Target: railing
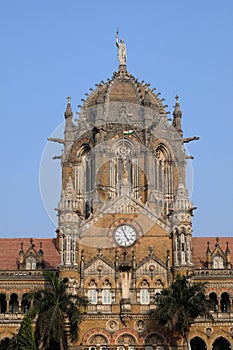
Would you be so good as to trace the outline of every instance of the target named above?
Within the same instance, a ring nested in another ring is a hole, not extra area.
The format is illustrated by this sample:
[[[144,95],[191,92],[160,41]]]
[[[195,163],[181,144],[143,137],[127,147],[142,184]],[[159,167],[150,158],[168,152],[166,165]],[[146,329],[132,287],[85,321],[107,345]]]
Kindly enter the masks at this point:
[[[20,313],[0,313],[0,320],[22,320],[25,315],[26,314]]]
[[[98,313],[96,312],[105,313],[111,313],[112,311],[112,307],[111,305],[99,304],[94,305],[92,304],[93,305],[88,305],[86,311],[87,309],[87,313]]]
[[[201,270],[196,269],[195,272],[195,276],[198,276],[207,277],[211,275],[217,275],[226,276],[233,275],[233,270],[231,269],[199,269]]]
[[[212,316],[214,321],[222,322],[233,321],[233,312],[211,312],[211,316]],[[208,322],[211,321],[207,318],[203,316],[200,316],[195,319],[195,322]]]
[[[33,270],[28,271],[24,270],[16,270],[12,271],[8,270],[10,271],[0,271],[0,277],[18,277],[35,276],[42,276],[43,272],[42,270],[37,270],[33,271]]]

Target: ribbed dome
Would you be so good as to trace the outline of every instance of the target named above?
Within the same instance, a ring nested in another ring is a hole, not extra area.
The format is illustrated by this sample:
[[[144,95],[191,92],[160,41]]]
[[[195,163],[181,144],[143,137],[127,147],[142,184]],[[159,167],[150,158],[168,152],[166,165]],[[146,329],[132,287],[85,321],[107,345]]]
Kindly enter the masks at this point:
[[[128,73],[125,66],[120,66],[119,71],[114,73],[111,79],[106,82],[102,81],[102,82],[96,85],[96,90],[90,89],[91,93],[87,96],[86,100],[82,100],[84,103],[82,107],[80,106],[82,109],[88,108],[94,106],[99,103],[116,102],[127,102],[141,105],[145,106],[150,107],[155,110],[161,114],[166,115],[165,107],[162,102],[163,100],[158,97],[161,93],[155,94],[154,91],[156,89],[149,89],[150,84],[145,84],[144,81],[140,82],[132,75]]]

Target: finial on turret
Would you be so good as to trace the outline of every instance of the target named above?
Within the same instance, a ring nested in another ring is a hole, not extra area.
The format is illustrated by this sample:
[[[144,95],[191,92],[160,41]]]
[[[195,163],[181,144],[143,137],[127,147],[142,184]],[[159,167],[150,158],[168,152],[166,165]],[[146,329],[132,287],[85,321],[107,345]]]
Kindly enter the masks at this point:
[[[182,113],[180,109],[179,98],[177,94],[175,97],[176,101],[174,110],[173,115],[173,125],[180,134],[182,137],[183,133],[181,125],[181,121]]]
[[[67,105],[66,110],[64,114],[64,115],[66,119],[68,118],[72,118],[73,114],[71,106],[71,98],[69,95],[67,98]]]
[[[126,45],[123,38],[119,41],[119,31],[117,27],[116,36],[116,45],[118,48],[118,58],[120,66],[126,66],[126,61],[127,57],[126,50]]]

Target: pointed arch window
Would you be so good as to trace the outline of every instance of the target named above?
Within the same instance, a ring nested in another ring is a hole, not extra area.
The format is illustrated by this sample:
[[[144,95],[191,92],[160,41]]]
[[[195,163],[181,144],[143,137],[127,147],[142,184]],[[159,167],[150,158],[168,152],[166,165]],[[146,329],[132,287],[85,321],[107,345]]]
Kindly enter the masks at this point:
[[[98,293],[97,292],[97,285],[95,281],[96,280],[91,280],[88,286],[88,294],[87,292],[88,299],[91,305],[92,304],[97,304]]]
[[[144,279],[141,284],[140,293],[140,303],[144,305],[148,305],[149,303],[149,285],[147,281],[147,280]]]
[[[106,279],[103,284],[102,295],[102,303],[105,304],[110,304],[112,303],[111,292],[111,284],[108,279]]]
[[[174,164],[171,157],[170,153],[164,145],[161,144],[156,148],[155,153],[155,157],[154,180],[154,188],[163,195],[165,199],[169,200],[173,198],[174,194]]]
[[[88,218],[93,211],[93,198],[94,180],[95,176],[94,171],[94,158],[93,153],[89,144],[85,143],[80,148],[77,153],[76,160],[77,158],[77,164],[74,169],[75,189],[79,195],[81,201],[82,198],[83,207],[82,209],[84,217]]]

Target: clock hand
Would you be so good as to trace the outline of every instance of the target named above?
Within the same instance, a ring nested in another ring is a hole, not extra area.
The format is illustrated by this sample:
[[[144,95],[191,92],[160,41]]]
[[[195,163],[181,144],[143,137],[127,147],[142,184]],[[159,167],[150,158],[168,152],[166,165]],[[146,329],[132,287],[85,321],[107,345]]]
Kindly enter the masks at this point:
[[[128,242],[129,242],[129,239],[125,232],[123,225],[122,228],[124,235]]]

